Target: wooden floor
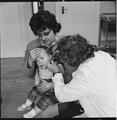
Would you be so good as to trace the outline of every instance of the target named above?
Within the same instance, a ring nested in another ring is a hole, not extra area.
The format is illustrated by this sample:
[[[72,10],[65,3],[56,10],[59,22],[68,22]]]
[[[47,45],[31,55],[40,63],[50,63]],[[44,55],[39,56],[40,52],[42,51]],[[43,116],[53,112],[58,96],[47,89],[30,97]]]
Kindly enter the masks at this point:
[[[22,116],[23,112],[17,112],[17,110],[16,110],[18,106],[25,102],[25,100],[27,96],[27,94],[29,90],[32,86],[34,82],[33,81],[31,78],[27,78],[21,71],[21,67],[23,59],[24,58],[4,58],[2,59],[1,60],[1,95],[2,99],[1,110],[1,118],[22,118]]]

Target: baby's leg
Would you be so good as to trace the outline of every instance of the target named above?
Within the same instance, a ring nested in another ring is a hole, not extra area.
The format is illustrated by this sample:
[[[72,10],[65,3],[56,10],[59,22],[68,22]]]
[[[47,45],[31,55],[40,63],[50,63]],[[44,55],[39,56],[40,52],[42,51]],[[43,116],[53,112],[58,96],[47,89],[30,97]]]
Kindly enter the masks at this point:
[[[27,102],[23,104],[17,108],[17,112],[18,111],[30,110],[31,108],[32,102],[28,99],[25,101]]]
[[[40,114],[37,114],[35,118],[53,118],[58,115],[59,115],[58,106],[58,104],[53,104],[55,105],[51,105],[47,107],[44,111],[40,112]]]
[[[31,90],[28,95],[28,98],[31,102],[32,100],[32,103],[36,100],[39,94],[40,94],[37,88],[37,86],[34,86]]]
[[[28,95],[28,97],[25,103],[18,107],[17,110],[18,111],[30,110],[32,106],[31,106],[34,102],[38,95],[37,87],[35,85],[30,91]]]
[[[31,106],[34,102],[39,94],[38,89],[37,91],[37,86],[34,86],[31,90],[28,95],[28,99],[27,99],[25,104],[27,105],[25,106]]]

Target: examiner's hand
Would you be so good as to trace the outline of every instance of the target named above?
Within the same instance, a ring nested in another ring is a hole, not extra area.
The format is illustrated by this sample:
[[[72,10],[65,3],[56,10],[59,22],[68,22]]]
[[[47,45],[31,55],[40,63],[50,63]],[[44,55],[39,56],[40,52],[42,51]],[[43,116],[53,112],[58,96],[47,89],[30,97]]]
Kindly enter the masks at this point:
[[[59,71],[58,67],[54,61],[51,61],[47,64],[49,65],[47,66],[50,71],[55,73],[59,72]]]

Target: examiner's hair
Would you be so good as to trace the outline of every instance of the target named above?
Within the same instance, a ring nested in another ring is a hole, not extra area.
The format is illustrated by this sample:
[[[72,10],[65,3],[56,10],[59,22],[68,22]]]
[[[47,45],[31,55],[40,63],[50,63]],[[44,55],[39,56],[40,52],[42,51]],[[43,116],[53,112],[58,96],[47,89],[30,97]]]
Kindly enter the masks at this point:
[[[38,32],[46,30],[46,28],[53,30],[54,33],[58,33],[59,32],[61,28],[61,24],[59,22],[58,24],[55,16],[55,15],[46,10],[45,11],[43,10],[44,11],[39,11],[36,13],[34,13],[30,19],[30,20],[29,24],[32,31],[33,31],[34,35],[38,35]]]
[[[95,46],[97,45],[92,45],[88,43],[88,42],[85,38],[78,34],[74,35],[69,35],[62,38],[60,40],[58,43],[58,48],[60,52],[60,58],[62,61],[66,61],[69,65],[74,66],[78,66],[89,58],[94,57],[94,51],[96,51],[99,49]]]

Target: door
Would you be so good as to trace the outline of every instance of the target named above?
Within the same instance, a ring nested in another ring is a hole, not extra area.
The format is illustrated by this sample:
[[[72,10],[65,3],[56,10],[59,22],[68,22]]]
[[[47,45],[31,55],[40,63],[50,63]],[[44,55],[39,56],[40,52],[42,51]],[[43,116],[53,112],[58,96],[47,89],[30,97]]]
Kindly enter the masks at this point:
[[[100,6],[100,2],[57,2],[56,5],[56,16],[59,22],[61,23],[62,27],[60,34],[61,35],[75,34],[78,33],[85,37],[89,41],[92,43],[97,45],[98,43],[98,38],[99,32],[98,34],[99,28],[99,22]]]

